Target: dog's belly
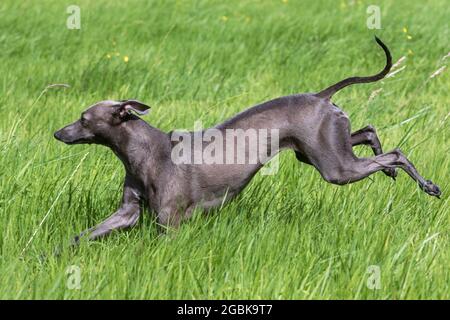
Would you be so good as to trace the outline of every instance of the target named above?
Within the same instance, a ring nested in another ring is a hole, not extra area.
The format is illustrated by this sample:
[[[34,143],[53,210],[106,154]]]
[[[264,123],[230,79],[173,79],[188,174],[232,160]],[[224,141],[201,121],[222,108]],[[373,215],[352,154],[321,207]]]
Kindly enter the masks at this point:
[[[191,188],[191,198],[194,203],[201,207],[206,209],[221,205],[234,197],[241,191],[242,191],[261,167],[261,164],[215,164],[213,165],[192,166],[191,175],[188,177]]]
[[[215,127],[201,131],[186,133],[182,143],[177,142],[173,143],[172,155],[179,155],[180,164],[176,167],[181,169],[185,190],[188,189],[190,201],[200,207],[207,208],[218,206],[237,195],[244,188],[263,165],[283,149],[293,149],[300,152],[303,146],[308,146],[310,141],[316,134],[317,123],[322,117],[324,110],[317,104],[318,100],[307,96],[293,96],[272,101],[250,109]]]

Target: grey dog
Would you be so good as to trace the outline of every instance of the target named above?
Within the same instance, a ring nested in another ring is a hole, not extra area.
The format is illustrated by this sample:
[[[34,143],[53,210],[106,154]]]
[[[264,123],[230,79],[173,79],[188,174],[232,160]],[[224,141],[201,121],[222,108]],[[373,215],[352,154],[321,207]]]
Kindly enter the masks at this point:
[[[116,101],[107,100],[97,103],[82,113],[80,119],[56,132],[55,138],[67,144],[95,143],[109,147],[123,163],[126,171],[123,188],[122,202],[120,208],[106,220],[75,238],[77,242],[80,236],[87,235],[87,239],[95,239],[117,230],[135,226],[144,205],[156,212],[158,223],[165,227],[178,227],[181,222],[190,217],[195,208],[206,210],[234,197],[244,188],[265,162],[213,164],[175,163],[172,159],[172,150],[177,144],[172,141],[171,135],[149,125],[135,114],[145,114],[150,107],[136,100]],[[380,171],[395,179],[397,167],[403,169],[427,194],[438,197],[441,193],[439,187],[421,176],[413,165],[398,148],[384,154],[374,127],[369,126],[352,133],[348,116],[329,100],[338,91],[351,84],[375,82],[387,75],[392,65],[390,52],[382,41],[375,38],[386,54],[386,67],[377,75],[365,77],[350,77],[335,84],[318,93],[296,94],[275,99],[255,106],[240,113],[213,128],[223,133],[228,129],[278,129],[279,146],[269,153],[274,154],[284,149],[292,149],[299,161],[314,166],[327,182],[340,185],[352,183]],[[361,144],[371,146],[374,157],[360,158],[353,153],[352,147]],[[269,133],[266,143],[272,138]]]

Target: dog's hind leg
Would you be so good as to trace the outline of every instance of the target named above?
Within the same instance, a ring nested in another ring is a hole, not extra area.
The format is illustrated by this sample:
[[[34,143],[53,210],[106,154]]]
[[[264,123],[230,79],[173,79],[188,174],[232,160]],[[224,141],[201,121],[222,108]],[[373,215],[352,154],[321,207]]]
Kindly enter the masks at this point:
[[[418,172],[414,166],[399,149],[394,149],[396,150],[369,158],[356,158],[349,161],[341,162],[339,167],[335,167],[333,171],[325,170],[320,172],[326,180],[332,183],[342,185],[358,181],[378,171],[389,168],[401,168],[413,179],[417,182],[423,191],[430,195],[440,197],[441,192],[438,186],[434,184],[429,180],[425,180]]]
[[[352,146],[363,145],[367,145],[371,147],[375,155],[379,155],[383,153],[380,141],[378,137],[375,129],[371,124],[365,127],[352,133],[351,134],[351,140]],[[395,180],[396,176],[397,176],[397,172],[395,168],[382,169],[385,174]]]
[[[296,156],[297,160],[304,163],[312,165],[311,164],[311,163],[302,153],[298,151],[294,151]]]
[[[327,132],[327,134],[322,135],[320,141],[320,148],[311,149],[312,154],[308,154],[308,158],[312,160],[313,165],[318,169],[324,179],[329,182],[335,184],[342,185],[358,181],[380,170],[392,168],[402,168],[413,179],[418,183],[422,190],[430,195],[439,197],[441,193],[439,187],[428,180],[425,180],[417,171],[413,164],[398,149],[369,158],[359,158],[353,153],[352,146],[352,140],[350,132],[350,124],[348,118],[338,113],[329,116],[329,121],[323,124],[324,128],[323,132]]]
[[[125,181],[121,207],[108,218],[98,225],[83,232],[78,236],[74,238],[74,243],[77,244],[82,236],[86,236],[90,241],[108,235],[114,230],[118,230],[128,228],[134,226],[137,222],[141,212],[140,201],[138,194],[138,190],[134,187],[129,178],[126,178]]]

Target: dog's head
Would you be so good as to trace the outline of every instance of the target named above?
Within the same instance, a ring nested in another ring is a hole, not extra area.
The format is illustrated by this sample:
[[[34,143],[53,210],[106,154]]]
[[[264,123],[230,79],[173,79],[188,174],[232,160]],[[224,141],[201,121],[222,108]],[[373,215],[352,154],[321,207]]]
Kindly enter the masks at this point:
[[[53,137],[67,144],[78,144],[87,143],[106,144],[114,129],[121,125],[126,121],[138,118],[131,113],[142,115],[147,113],[150,107],[136,100],[112,101],[108,100],[97,103],[86,110],[82,113],[80,119],[69,125],[55,132]]]

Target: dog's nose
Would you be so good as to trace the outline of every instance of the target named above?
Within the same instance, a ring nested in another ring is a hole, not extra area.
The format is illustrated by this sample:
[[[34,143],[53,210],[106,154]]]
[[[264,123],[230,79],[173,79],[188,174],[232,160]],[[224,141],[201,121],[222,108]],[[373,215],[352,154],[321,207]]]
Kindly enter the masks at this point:
[[[61,140],[60,131],[56,131],[54,134],[54,138],[58,140]]]

